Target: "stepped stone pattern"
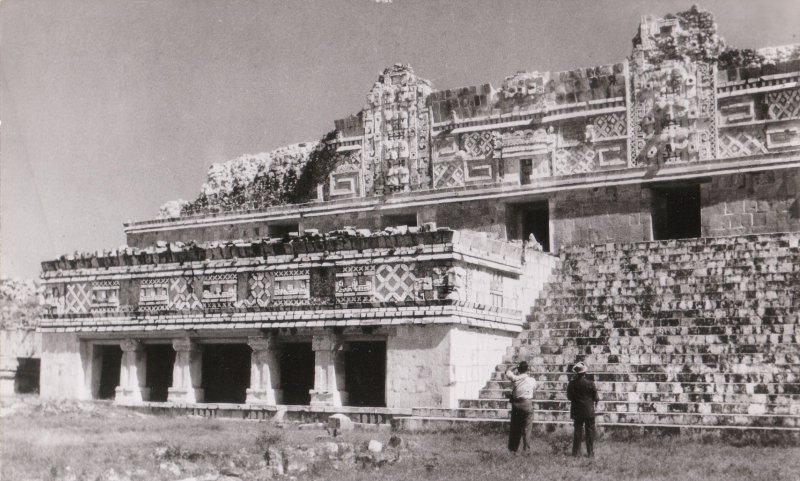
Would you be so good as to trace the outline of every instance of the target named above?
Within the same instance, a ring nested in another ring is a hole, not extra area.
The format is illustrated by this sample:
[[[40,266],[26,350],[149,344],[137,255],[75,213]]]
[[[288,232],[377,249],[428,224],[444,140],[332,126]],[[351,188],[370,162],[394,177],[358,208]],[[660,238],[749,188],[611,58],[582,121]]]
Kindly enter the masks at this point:
[[[503,374],[508,367],[525,359],[540,386],[535,394],[537,423],[569,423],[569,405],[565,393],[573,364],[581,361],[587,364],[600,392],[599,419],[600,425],[687,427],[744,427],[800,431],[800,234],[796,233],[598,245],[570,248],[561,254],[561,267],[542,292],[519,336],[476,399],[460,399],[458,409],[415,408],[414,416],[427,419],[456,418],[478,421],[507,419],[509,411],[504,395],[511,387]]]

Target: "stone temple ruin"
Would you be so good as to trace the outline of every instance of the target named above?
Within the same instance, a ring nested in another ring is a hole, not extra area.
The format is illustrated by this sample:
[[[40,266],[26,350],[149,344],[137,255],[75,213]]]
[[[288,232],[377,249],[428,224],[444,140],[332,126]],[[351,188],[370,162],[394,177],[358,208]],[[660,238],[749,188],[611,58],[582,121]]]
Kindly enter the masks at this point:
[[[601,425],[800,430],[800,86],[800,45],[751,51],[726,48],[709,13],[695,8],[666,18],[643,17],[629,58],[620,63],[563,72],[520,72],[506,78],[499,88],[487,85],[437,91],[405,64],[388,67],[373,86],[361,112],[335,123],[336,130],[321,140],[213,167],[203,192],[196,201],[168,203],[159,219],[125,224],[128,247],[90,255],[73,255],[42,263],[48,313],[41,318],[41,395],[51,397],[113,399],[119,403],[188,409],[212,415],[227,410],[265,417],[277,410],[352,413],[413,429],[464,422],[495,423],[508,416],[501,373],[509,363],[527,360],[540,383],[536,420],[556,425],[570,420],[564,393],[570,367],[581,359],[589,365],[602,393]]]

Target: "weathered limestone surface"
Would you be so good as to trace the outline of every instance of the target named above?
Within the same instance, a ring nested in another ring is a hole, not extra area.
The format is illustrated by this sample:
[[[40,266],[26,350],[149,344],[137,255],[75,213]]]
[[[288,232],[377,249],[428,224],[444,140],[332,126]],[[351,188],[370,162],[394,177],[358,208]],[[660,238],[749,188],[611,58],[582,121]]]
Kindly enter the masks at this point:
[[[146,386],[146,359],[144,350],[144,346],[140,341],[133,339],[125,339],[121,344],[123,354],[121,363],[120,384],[116,389],[115,400],[122,402],[139,402],[149,400],[149,390]]]
[[[250,385],[246,392],[247,396],[246,400],[247,404],[262,404],[273,405],[280,404],[282,400],[282,393],[280,389],[280,367],[277,352],[278,346],[274,336],[254,336],[248,338],[248,345],[252,348],[251,361],[251,378]]]
[[[176,354],[173,372],[173,384],[168,391],[168,401],[180,403],[183,402],[188,403],[203,402],[204,392],[201,385],[202,375],[202,346],[187,338],[173,340],[173,344]]]
[[[770,232],[793,232],[800,231],[800,169],[784,169],[748,174],[739,174],[722,177],[714,177],[710,183],[702,185],[702,202],[703,236],[718,236],[767,233]]]
[[[450,381],[449,369],[443,368],[450,363],[450,326],[412,326],[396,326],[394,334],[387,339],[387,376],[386,397],[387,405],[393,407],[408,407],[420,405],[441,406],[445,401],[445,390]]]
[[[315,369],[314,386],[310,393],[312,406],[341,406],[347,404],[347,392],[343,390],[345,385],[344,378],[344,346],[341,338],[333,332],[320,330],[314,333],[312,340],[312,346],[315,356]]]
[[[41,368],[40,381],[40,395],[44,398],[91,399],[92,395],[91,387],[92,359],[90,346],[80,341],[76,333],[49,333],[42,336]]]

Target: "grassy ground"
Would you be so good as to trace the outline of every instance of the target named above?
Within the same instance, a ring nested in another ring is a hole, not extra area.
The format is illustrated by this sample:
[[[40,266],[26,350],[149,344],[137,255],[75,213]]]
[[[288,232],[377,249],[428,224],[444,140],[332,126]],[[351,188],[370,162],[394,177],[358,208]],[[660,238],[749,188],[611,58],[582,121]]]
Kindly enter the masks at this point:
[[[68,479],[111,480],[115,476],[126,476],[133,481],[181,479],[210,472],[244,473],[243,479],[263,465],[263,454],[268,444],[293,445],[312,442],[325,432],[300,430],[290,427],[280,429],[270,423],[147,416],[102,405],[54,404],[31,401],[5,409],[2,421],[2,480],[11,481]],[[567,456],[570,444],[565,435],[537,435],[532,456],[514,457],[504,450],[505,437],[497,434],[450,433],[438,435],[404,435],[412,443],[414,456],[380,470],[351,468],[337,471],[323,467],[300,479],[384,480],[547,480],[560,479],[600,481],[605,480],[800,480],[800,447],[734,446],[715,441],[652,437],[621,439],[604,438],[597,442],[595,460]],[[344,441],[358,442],[375,439],[385,442],[390,434],[355,432],[344,435]],[[180,469],[180,474],[164,469],[164,462]]]

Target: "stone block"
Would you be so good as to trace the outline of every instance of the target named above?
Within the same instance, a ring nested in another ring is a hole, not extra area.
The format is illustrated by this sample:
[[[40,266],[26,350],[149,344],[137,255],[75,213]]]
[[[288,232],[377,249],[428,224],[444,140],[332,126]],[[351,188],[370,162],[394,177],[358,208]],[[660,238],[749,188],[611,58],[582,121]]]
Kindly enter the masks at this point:
[[[347,416],[343,414],[334,414],[328,418],[328,422],[327,429],[334,437],[343,432],[350,431],[354,430],[354,424],[352,420]]]

